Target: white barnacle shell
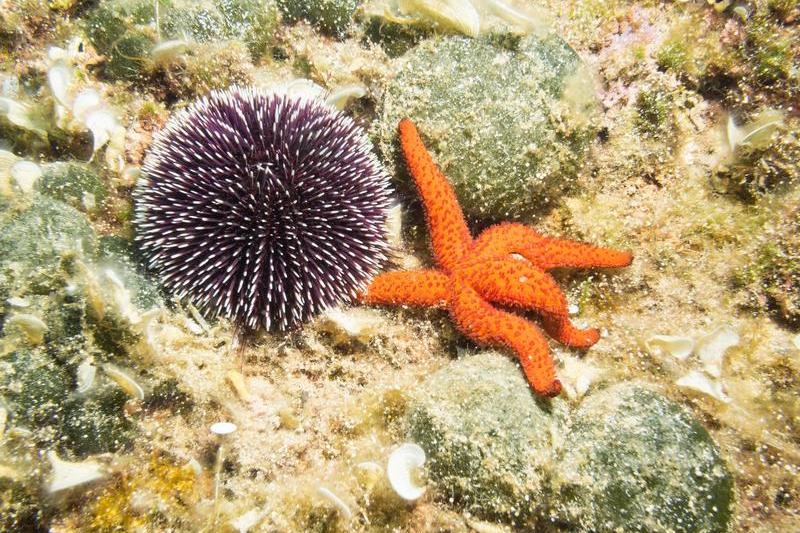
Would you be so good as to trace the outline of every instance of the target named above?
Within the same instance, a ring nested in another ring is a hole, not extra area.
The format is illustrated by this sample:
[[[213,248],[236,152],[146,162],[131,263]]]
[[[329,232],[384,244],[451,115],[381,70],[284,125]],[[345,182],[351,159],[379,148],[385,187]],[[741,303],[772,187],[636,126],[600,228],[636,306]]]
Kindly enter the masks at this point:
[[[471,37],[477,37],[480,31],[480,16],[470,0],[400,0],[398,6],[401,12],[408,15],[420,15],[433,21],[446,28],[452,29]]]
[[[93,89],[85,89],[76,95],[76,96],[72,104],[72,114],[77,121],[83,123],[91,112],[101,108],[103,104],[99,93]]]
[[[412,443],[404,443],[392,452],[388,460],[387,467],[387,473],[390,484],[397,494],[402,498],[408,501],[413,501],[421,497],[425,491],[425,487],[418,484],[414,479],[414,471],[419,468],[424,464],[426,459],[424,450],[419,445]]]
[[[346,105],[350,99],[363,97],[367,94],[364,86],[356,84],[352,84],[335,88],[330,92],[325,100],[327,104],[337,109],[342,110]]]
[[[723,360],[726,350],[739,344],[740,340],[738,333],[732,328],[727,326],[723,326],[718,328],[698,341],[696,349],[697,354],[704,366],[704,370],[710,375],[717,378],[721,376]]]
[[[669,354],[680,360],[686,360],[694,349],[694,341],[690,338],[682,336],[658,335],[653,335],[646,340],[645,344],[648,350],[652,353],[657,351]]]
[[[353,309],[343,310],[339,308],[332,308],[326,312],[320,324],[321,329],[332,334],[336,343],[345,343],[351,340],[358,340],[364,343],[379,333],[381,324],[383,323],[379,315],[372,311],[364,309]]]
[[[69,108],[69,89],[73,79],[73,75],[72,68],[63,60],[58,60],[47,70],[48,85],[53,96],[57,103],[65,108]]]
[[[39,122],[35,117],[33,108],[27,104],[18,101],[11,98],[0,96],[0,115],[5,115],[8,120],[13,124],[20,127],[38,133],[36,134],[45,135],[45,131]]]
[[[93,138],[93,152],[97,152],[101,147],[111,140],[112,134],[118,126],[117,120],[111,112],[106,109],[98,109],[89,113],[86,118],[85,123],[86,127],[92,132]]]
[[[209,429],[213,434],[224,437],[233,433],[237,430],[237,426],[230,422],[218,422],[211,425]]]
[[[47,487],[48,492],[52,494],[95,481],[106,476],[102,465],[94,461],[70,462],[60,459],[54,451],[49,451],[47,455],[52,467],[51,480]]]

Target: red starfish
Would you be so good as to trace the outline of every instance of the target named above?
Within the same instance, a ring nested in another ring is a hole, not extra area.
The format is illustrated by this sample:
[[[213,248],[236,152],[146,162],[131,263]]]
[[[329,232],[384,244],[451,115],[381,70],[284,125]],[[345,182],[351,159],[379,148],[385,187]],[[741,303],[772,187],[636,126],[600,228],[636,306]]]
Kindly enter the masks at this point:
[[[566,299],[553,278],[545,270],[557,267],[620,267],[629,265],[633,259],[631,253],[596,247],[572,241],[547,238],[522,224],[502,223],[488,228],[475,239],[471,237],[453,189],[427,152],[414,124],[404,118],[398,126],[402,150],[423,202],[438,270],[397,271],[378,275],[360,296],[362,302],[373,304],[404,304],[426,306],[445,305],[461,332],[479,344],[500,345],[510,348],[517,354],[528,381],[536,393],[548,396],[558,395],[561,390],[545,338],[536,325],[520,316],[495,308],[492,304],[535,310],[541,315],[542,325],[549,335],[568,346],[586,348],[600,339],[597,329],[580,330],[573,326],[568,317]]]

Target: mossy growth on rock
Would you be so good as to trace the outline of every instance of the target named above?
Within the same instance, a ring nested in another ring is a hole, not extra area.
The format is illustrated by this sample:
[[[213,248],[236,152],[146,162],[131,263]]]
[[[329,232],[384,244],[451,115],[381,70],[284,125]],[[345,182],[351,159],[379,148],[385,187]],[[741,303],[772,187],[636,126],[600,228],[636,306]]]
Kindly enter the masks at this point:
[[[76,392],[75,368],[51,353],[58,348],[48,346],[31,349],[19,349],[4,358],[0,370],[0,395],[8,405],[12,424],[32,431],[34,442],[41,447],[52,447],[69,457],[84,457],[92,454],[117,451],[129,447],[135,432],[134,425],[124,414],[123,407],[127,397],[116,385],[104,378],[105,383],[98,383],[88,392],[82,395]]]
[[[409,117],[416,123],[426,144],[454,187],[467,216],[489,222],[510,219],[529,219],[555,200],[573,184],[594,131],[596,101],[591,79],[575,52],[559,37],[552,35],[544,38],[473,39],[458,37],[435,38],[423,42],[400,59],[398,72],[386,90],[381,120],[376,132],[379,147],[388,163],[401,169],[396,130],[400,118]]]
[[[278,26],[279,19],[277,7],[274,2],[267,0],[214,0],[210,1],[174,0],[170,6],[162,10],[162,31],[165,39],[188,39],[197,43],[209,43],[225,41],[238,41],[249,53],[253,59],[260,58],[267,53],[272,38]]]
[[[74,256],[93,257],[96,252],[97,240],[94,232],[84,214],[61,202],[41,196],[27,209],[21,212],[6,211],[0,219],[0,296],[17,296],[21,290],[29,294],[49,294],[63,285],[63,276],[59,276],[62,260]]]
[[[278,7],[286,22],[293,23],[303,19],[319,30],[333,36],[343,36],[351,24],[355,10],[360,4],[361,0],[306,0],[302,1],[292,0],[277,0]]]
[[[733,479],[717,447],[705,429],[682,408],[658,393],[633,384],[622,384],[594,393],[585,399],[573,417],[557,458],[553,482],[552,516],[567,529],[585,531],[698,532],[725,532],[729,530],[733,499]]]
[[[89,13],[85,21],[85,29],[87,36],[98,52],[105,56],[106,60],[103,66],[103,73],[111,79],[134,80],[140,76],[156,43],[157,35],[155,28],[155,6],[152,1],[142,0],[113,0],[106,2],[102,2]],[[162,1],[158,4],[166,7],[170,3]]]
[[[531,525],[546,496],[546,468],[552,458],[549,428],[554,419],[549,411],[553,406],[534,398],[520,370],[510,358],[501,354],[484,352],[455,361],[429,377],[415,394],[410,403],[407,417],[408,437],[424,449],[429,459],[427,466],[431,479],[441,494],[454,497],[457,504],[476,515],[492,519],[500,519],[522,526]]]
[[[734,287],[743,289],[747,292],[750,306],[755,309],[766,310],[782,323],[796,329],[800,329],[800,206],[796,201],[789,204],[788,209],[774,213],[775,227],[766,234],[770,236],[757,250],[753,257],[746,265],[735,272],[732,280]]]
[[[96,171],[80,163],[65,162],[63,163],[54,163],[46,166],[42,176],[37,183],[38,190],[43,194],[66,203],[72,207],[82,211],[98,209],[107,196],[107,187]]]

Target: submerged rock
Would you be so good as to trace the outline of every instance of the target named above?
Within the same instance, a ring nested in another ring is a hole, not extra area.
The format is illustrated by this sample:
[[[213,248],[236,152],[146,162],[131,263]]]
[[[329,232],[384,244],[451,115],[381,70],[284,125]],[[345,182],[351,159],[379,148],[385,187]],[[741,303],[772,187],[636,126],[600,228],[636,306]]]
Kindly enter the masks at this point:
[[[356,8],[361,4],[361,0],[308,0],[300,2],[295,0],[277,0],[277,5],[286,21],[292,23],[301,20],[305,20],[322,32],[336,36],[343,36],[350,25]]]
[[[492,221],[529,218],[561,195],[574,181],[594,130],[593,123],[595,99],[591,78],[575,52],[559,37],[551,35],[544,38],[528,37],[499,44],[489,40],[452,37],[427,40],[401,58],[397,75],[387,89],[378,134],[380,147],[386,159],[397,162],[399,157],[396,130],[400,118],[408,117],[415,121],[424,139],[453,186],[467,215]]]
[[[635,385],[621,384],[588,396],[575,414],[558,455],[553,479],[552,512],[556,522],[567,525],[567,529],[585,531],[724,532],[728,530],[733,496],[732,477],[707,431],[682,408],[656,392]]]
[[[510,358],[501,354],[485,352],[458,360],[429,377],[414,396],[407,419],[409,438],[421,446],[429,458],[429,475],[440,493],[455,498],[456,502],[470,512],[488,518],[499,518],[521,524],[529,523],[546,496],[546,468],[552,458],[550,428],[553,421],[548,404],[534,397],[520,370]]]
[[[93,170],[84,165],[76,163],[54,163],[46,167],[42,176],[37,185],[38,189],[41,193],[68,204],[74,208],[84,211],[92,211],[99,207],[107,195],[107,189],[99,175]]]

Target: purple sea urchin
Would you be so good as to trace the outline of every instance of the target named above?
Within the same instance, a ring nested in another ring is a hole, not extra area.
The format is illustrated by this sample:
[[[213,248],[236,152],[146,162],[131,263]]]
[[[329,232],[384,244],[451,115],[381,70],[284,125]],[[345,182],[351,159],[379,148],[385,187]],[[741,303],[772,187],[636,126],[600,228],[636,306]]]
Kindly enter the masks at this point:
[[[235,88],[213,92],[174,116],[156,138],[143,166],[143,178],[135,193],[137,238],[152,267],[162,275],[165,285],[210,313],[230,317],[238,326],[250,329],[286,330],[354,294],[370,280],[387,256],[385,221],[390,198],[388,174],[380,166],[363,131],[350,118],[315,99],[288,96],[252,88]]]

